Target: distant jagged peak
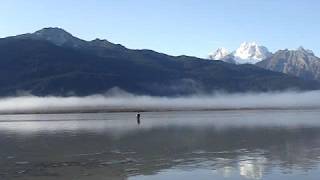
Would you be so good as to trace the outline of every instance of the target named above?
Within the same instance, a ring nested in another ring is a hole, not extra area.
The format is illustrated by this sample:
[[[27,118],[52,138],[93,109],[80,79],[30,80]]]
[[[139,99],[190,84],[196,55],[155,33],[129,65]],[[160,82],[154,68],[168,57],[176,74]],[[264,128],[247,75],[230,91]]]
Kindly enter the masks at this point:
[[[216,60],[222,60],[227,57],[227,56],[231,54],[226,48],[219,48],[213,53],[209,54],[209,59]]]
[[[304,48],[303,46],[299,46],[298,48],[292,49],[287,49],[289,48],[279,50],[275,52],[275,54],[290,53],[298,55],[312,56],[316,57],[316,56],[312,50]]]
[[[317,57],[311,50],[303,48],[301,45],[299,48],[295,49],[289,49],[279,50],[275,52],[273,56],[256,64],[257,66],[270,70],[284,73],[299,77],[306,80],[313,80],[320,81],[320,58]]]
[[[298,51],[309,54],[309,55],[313,55],[314,57],[314,52],[313,51],[309,49],[305,49],[303,46],[299,46],[296,51]]]

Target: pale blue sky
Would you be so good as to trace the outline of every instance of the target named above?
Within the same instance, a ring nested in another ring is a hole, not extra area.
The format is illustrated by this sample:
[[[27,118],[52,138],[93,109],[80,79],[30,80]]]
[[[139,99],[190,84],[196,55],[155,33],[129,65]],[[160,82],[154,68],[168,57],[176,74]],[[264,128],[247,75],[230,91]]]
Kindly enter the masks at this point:
[[[29,32],[33,32],[44,27],[60,27],[83,39],[90,40],[96,38],[106,39],[115,43],[120,43],[130,48],[139,49],[147,48],[173,55],[179,55],[183,54],[204,57],[210,52],[219,47],[225,47],[232,50],[239,46],[242,41],[255,41],[259,44],[267,46],[272,51],[285,48],[294,49],[301,45],[312,50],[320,56],[320,0],[193,0],[0,0],[0,37],[4,37]]]

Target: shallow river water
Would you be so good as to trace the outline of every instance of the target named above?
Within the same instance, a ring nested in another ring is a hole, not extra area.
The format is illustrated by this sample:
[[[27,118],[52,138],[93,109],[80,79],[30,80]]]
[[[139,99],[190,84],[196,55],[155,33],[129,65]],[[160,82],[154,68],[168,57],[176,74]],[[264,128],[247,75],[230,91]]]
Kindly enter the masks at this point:
[[[242,111],[207,111],[173,112],[150,112],[142,113],[141,125],[137,125],[135,113],[103,113],[81,114],[0,115],[0,179],[7,180],[15,179],[28,180],[167,180],[176,179],[193,180],[230,179],[234,180],[245,179],[266,179],[277,180],[288,179],[292,180],[309,179],[320,180],[320,110],[258,110]]]

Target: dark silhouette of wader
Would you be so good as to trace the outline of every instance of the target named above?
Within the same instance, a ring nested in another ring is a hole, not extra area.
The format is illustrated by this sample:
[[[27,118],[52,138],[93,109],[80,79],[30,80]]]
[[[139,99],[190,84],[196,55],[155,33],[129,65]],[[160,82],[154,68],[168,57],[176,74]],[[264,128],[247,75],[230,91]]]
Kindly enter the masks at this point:
[[[136,117],[137,119],[137,124],[140,124],[140,115],[141,117],[140,113],[137,113]]]

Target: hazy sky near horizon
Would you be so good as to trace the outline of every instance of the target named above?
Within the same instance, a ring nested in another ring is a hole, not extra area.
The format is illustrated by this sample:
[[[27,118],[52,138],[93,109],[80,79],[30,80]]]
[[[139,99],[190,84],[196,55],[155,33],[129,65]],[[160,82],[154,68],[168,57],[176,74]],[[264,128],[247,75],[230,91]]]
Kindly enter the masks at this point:
[[[301,45],[312,50],[320,56],[320,0],[213,0],[105,0],[53,0],[0,0],[0,38],[35,31],[45,27],[60,27],[85,40],[91,40],[96,38],[107,39],[112,42],[121,44],[134,49],[151,49],[173,55],[189,55],[204,57],[219,47],[225,47],[231,50],[236,48],[244,41],[254,41],[267,47],[272,51],[285,48],[294,49]]]

